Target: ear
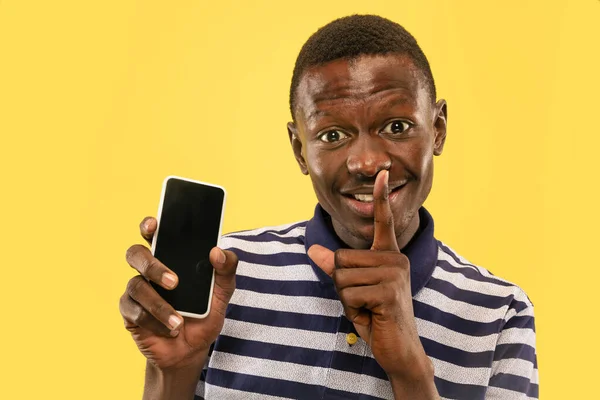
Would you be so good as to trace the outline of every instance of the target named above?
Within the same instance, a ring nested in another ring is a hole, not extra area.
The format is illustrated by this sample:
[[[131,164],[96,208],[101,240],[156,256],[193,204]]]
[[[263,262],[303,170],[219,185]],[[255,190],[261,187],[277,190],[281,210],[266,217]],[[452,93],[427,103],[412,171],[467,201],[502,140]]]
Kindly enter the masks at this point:
[[[447,104],[445,100],[441,99],[435,104],[435,112],[434,129],[435,133],[434,150],[434,155],[438,156],[442,154],[446,138],[447,126]]]
[[[298,130],[294,122],[288,122],[287,127],[290,143],[292,147],[296,161],[300,167],[301,171],[304,175],[308,175],[308,170],[307,165],[302,152],[302,143],[298,134]]]

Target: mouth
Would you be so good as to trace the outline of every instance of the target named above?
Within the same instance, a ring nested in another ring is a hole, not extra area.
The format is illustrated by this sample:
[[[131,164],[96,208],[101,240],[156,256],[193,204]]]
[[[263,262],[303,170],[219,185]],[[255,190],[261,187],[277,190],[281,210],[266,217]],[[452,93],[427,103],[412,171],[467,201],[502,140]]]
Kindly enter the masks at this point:
[[[374,217],[374,204],[373,187],[363,188],[348,191],[342,194],[345,202],[349,207],[353,211],[361,216],[370,218]],[[390,204],[394,203],[400,192],[408,182],[406,179],[405,181],[399,182],[393,185],[389,185],[388,197]]]

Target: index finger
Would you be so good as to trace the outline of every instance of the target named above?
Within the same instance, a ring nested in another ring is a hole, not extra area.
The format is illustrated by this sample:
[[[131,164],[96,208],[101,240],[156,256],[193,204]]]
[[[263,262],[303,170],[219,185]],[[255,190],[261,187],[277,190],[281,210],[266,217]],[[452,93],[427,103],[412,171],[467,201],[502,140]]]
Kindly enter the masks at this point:
[[[176,287],[178,283],[178,276],[152,255],[151,251],[147,248],[141,245],[133,245],[127,250],[126,259],[129,265],[140,273],[144,277],[162,286],[167,289],[172,289]]]
[[[375,181],[373,194],[374,198],[374,237],[371,250],[380,250],[399,251],[394,226],[394,220],[389,201],[389,193],[388,188],[389,174],[389,170],[383,170],[378,173]]]

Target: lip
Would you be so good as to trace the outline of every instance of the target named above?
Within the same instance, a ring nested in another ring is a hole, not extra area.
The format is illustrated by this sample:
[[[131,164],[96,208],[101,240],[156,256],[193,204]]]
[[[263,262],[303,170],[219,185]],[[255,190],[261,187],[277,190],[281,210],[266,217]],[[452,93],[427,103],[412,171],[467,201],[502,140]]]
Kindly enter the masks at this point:
[[[363,202],[359,201],[352,197],[353,194],[371,194],[374,192],[365,192],[362,187],[361,190],[358,190],[346,193],[342,193],[343,200],[350,210],[362,217],[367,218],[374,218],[374,202]],[[389,202],[393,203],[399,195],[399,194],[406,184],[408,182],[405,182],[400,185],[395,187],[389,194]]]

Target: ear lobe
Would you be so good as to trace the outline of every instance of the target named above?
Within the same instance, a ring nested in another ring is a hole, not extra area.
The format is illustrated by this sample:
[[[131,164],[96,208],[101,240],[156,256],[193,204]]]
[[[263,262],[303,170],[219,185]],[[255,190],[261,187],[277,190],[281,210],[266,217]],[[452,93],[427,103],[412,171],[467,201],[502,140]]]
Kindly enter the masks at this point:
[[[438,156],[441,155],[443,150],[446,139],[447,125],[447,104],[445,100],[441,99],[435,104],[436,111],[436,115],[434,123],[435,136],[434,147],[434,155]]]
[[[288,122],[287,127],[290,143],[292,147],[295,158],[301,170],[304,175],[308,175],[308,170],[306,162],[302,153],[302,143],[299,137],[297,128],[294,122]]]

